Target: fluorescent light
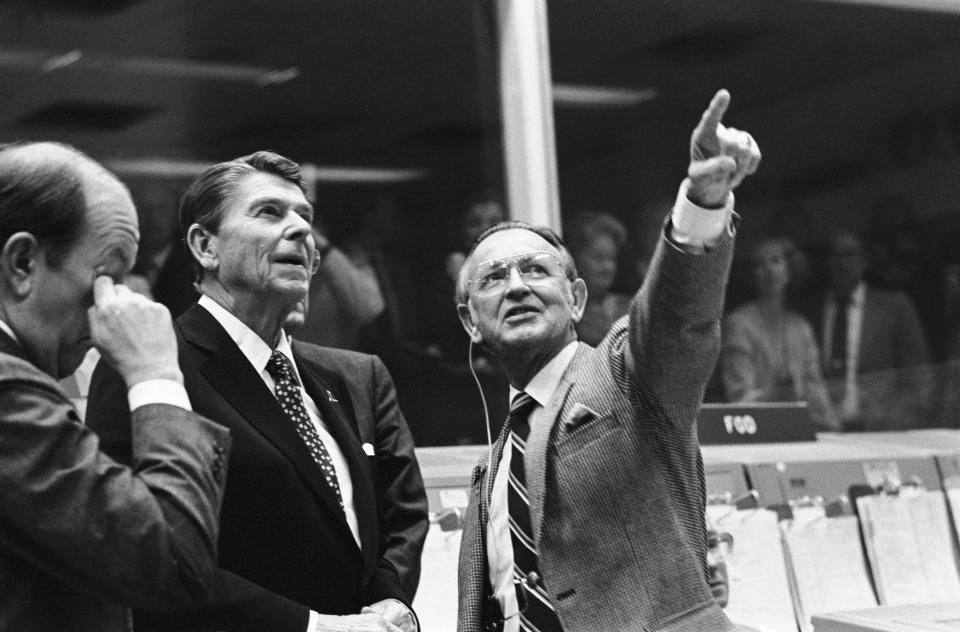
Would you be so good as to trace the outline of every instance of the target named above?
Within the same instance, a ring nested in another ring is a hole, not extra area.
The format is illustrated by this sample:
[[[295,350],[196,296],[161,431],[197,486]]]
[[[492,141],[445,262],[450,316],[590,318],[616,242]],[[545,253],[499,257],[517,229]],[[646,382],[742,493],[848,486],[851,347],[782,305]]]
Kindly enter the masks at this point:
[[[82,53],[78,48],[65,54],[49,58],[40,66],[40,71],[46,73],[73,65],[82,59]]]
[[[588,108],[623,107],[635,106],[656,99],[659,91],[655,88],[643,88],[639,89],[601,86],[590,86],[558,83],[553,85],[553,101],[556,106]]]
[[[187,79],[252,83],[259,87],[279,84],[297,78],[300,73],[299,67],[277,68],[263,66],[197,61],[184,59],[155,57],[139,57],[93,53],[75,49],[63,54],[40,50],[28,50],[0,49],[0,66],[27,70],[35,69],[44,74],[70,67],[81,70],[90,70]]]
[[[429,174],[429,170],[412,168],[378,168],[347,166],[320,166],[307,163],[300,166],[304,180],[310,182],[345,183],[396,183],[422,179]],[[193,178],[213,163],[208,162],[165,159],[161,158],[138,158],[134,159],[107,159],[103,161],[106,167],[120,176]]]
[[[960,13],[960,4],[953,0],[819,0],[822,1],[830,1],[838,3],[855,4],[859,6],[869,5],[873,5],[918,11],[926,10],[947,13]]]
[[[422,179],[428,175],[429,171],[424,169],[408,168],[376,168],[345,166],[319,166],[308,164],[302,166],[305,178],[313,178],[315,182],[358,183],[397,183]]]

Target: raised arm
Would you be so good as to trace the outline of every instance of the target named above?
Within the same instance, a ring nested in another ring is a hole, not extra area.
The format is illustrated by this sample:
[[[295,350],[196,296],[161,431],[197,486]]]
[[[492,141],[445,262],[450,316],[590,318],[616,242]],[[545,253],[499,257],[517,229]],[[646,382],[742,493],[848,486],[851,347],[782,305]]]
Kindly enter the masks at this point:
[[[628,376],[634,385],[656,401],[672,424],[682,429],[692,425],[719,352],[720,328],[724,295],[732,259],[734,224],[732,191],[749,175],[755,172],[760,160],[760,150],[749,134],[723,125],[721,121],[731,96],[723,89],[716,94],[691,135],[688,176],[683,183],[642,287],[632,302],[628,327],[630,350],[627,358]]]

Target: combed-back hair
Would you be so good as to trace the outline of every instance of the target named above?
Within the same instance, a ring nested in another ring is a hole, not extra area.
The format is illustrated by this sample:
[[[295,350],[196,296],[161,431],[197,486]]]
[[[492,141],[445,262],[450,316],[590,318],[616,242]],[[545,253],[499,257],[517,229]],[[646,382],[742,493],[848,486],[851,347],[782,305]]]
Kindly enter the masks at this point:
[[[201,225],[212,233],[217,233],[223,218],[226,200],[244,177],[259,172],[270,173],[294,184],[305,191],[299,164],[290,159],[271,151],[259,151],[254,153],[231,160],[215,164],[205,169],[191,184],[181,199],[179,214],[181,237],[186,248],[187,232],[194,223]],[[203,276],[203,269],[191,254],[191,259],[198,282]]]
[[[0,248],[17,232],[31,233],[45,249],[46,262],[53,268],[58,268],[82,233],[86,220],[87,208],[83,185],[83,169],[99,171],[114,177],[87,156],[74,148],[62,143],[22,141],[0,145]]]

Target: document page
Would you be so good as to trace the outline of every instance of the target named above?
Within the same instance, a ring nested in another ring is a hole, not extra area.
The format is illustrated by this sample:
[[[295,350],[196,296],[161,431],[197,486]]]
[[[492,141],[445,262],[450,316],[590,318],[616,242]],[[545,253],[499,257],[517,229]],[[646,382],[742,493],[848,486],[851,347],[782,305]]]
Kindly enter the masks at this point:
[[[869,608],[878,604],[868,577],[860,540],[857,517],[853,516],[827,517],[821,517],[787,520],[780,523],[796,615],[804,632],[812,631],[811,616],[824,613]]]
[[[943,492],[905,489],[896,495],[863,496],[857,499],[864,539],[880,602],[885,605],[925,604],[960,600],[960,580],[955,561],[950,526]]]
[[[797,625],[793,609],[776,512],[765,509],[738,510],[730,505],[708,506],[708,515],[718,531],[733,535],[733,546],[726,553],[726,559],[729,582],[729,601],[725,611],[729,618],[736,623],[748,625],[767,632],[797,632]]]

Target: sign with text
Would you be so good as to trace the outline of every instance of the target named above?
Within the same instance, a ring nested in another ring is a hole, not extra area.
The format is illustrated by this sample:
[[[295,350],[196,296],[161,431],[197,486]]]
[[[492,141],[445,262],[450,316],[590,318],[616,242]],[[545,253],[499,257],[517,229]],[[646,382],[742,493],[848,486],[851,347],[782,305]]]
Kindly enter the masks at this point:
[[[803,402],[766,402],[762,403],[702,404],[698,421],[699,440],[703,444],[723,444],[768,443],[810,441],[816,440],[815,429],[809,417],[807,404]]]

